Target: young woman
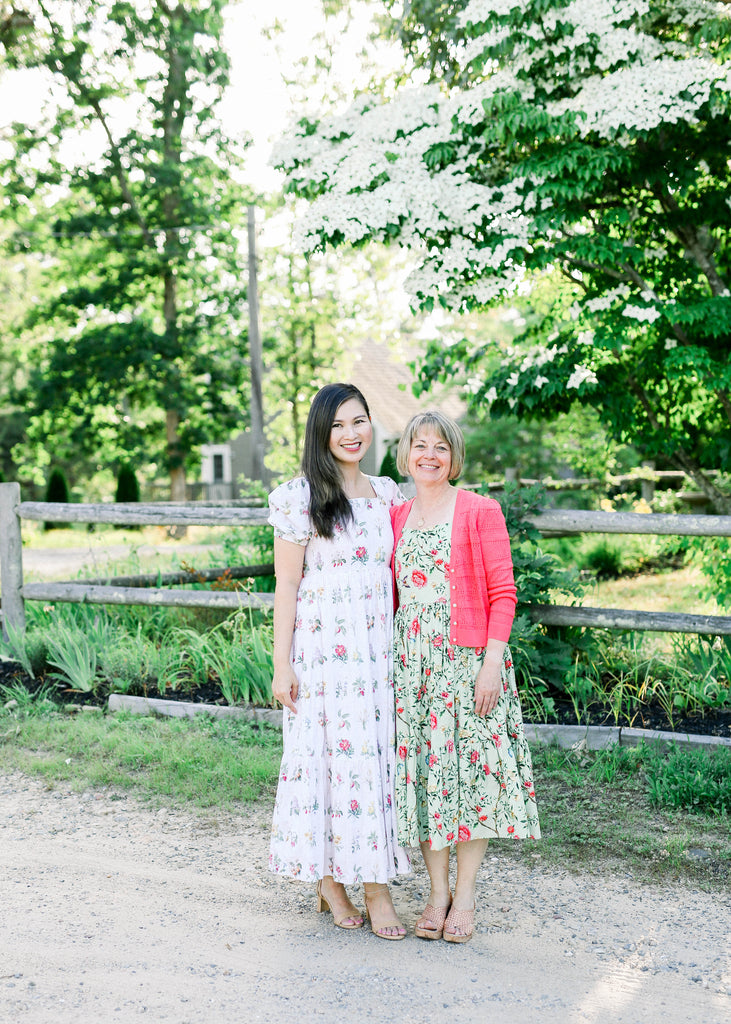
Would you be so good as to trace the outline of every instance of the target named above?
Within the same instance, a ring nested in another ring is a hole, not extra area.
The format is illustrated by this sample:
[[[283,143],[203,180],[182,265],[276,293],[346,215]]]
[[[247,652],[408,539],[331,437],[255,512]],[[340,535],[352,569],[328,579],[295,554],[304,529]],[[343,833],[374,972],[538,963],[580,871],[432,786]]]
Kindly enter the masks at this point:
[[[353,384],[331,384],[318,391],[307,420],[301,476],[278,487],[269,497],[270,519],[275,531],[274,696],[284,707],[284,748],[273,820],[270,867],[275,873],[317,882],[318,909],[331,909],[336,926],[360,928],[364,920],[346,893],[345,884],[364,883],[366,911],[374,933],[387,940],[403,939],[405,930],[395,913],[386,881],[411,869],[406,852],[398,845],[393,791],[395,774],[392,651],[393,592],[390,566],[393,544],[390,508],[404,499],[393,480],[363,475],[359,465],[373,438],[367,401]]]

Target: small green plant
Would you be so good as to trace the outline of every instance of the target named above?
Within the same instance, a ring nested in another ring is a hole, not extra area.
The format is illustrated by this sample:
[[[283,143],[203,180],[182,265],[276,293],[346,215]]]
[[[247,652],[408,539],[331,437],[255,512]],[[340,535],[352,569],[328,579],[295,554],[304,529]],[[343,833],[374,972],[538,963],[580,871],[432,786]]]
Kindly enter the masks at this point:
[[[582,723],[596,696],[595,687],[596,679],[579,670],[579,654],[576,653],[573,669],[566,680],[565,691],[572,705],[577,722]]]
[[[236,613],[233,617],[209,634],[209,655],[211,668],[218,678],[222,693],[229,704],[246,703],[269,705],[272,699],[271,686],[273,671],[273,643],[271,626],[266,625],[254,626],[250,610]]]
[[[621,549],[603,539],[596,543],[585,553],[583,561],[585,567],[592,571],[598,579],[617,579],[623,572],[623,559]]]
[[[97,651],[82,631],[70,629],[59,623],[55,631],[48,634],[47,640],[49,664],[58,668],[59,672],[51,673],[50,678],[69,684],[72,689],[84,693],[93,692],[99,683],[97,656]]]
[[[674,745],[666,756],[651,758],[645,766],[651,803],[661,807],[676,808],[725,816],[731,814],[731,749],[718,747],[710,751],[694,750]]]
[[[209,646],[206,634],[202,634],[190,628],[174,628],[167,633],[163,642],[180,652],[182,664],[194,687],[204,686],[208,682],[209,674]]]
[[[389,478],[398,484],[404,479],[398,469],[396,459],[392,449],[388,448],[383,458],[377,475]]]
[[[142,635],[140,627],[136,635],[118,635],[115,641],[103,650],[100,656],[101,671],[111,691],[124,694],[133,691],[140,693],[145,693],[152,677],[151,668],[155,662],[156,650],[153,644]]]
[[[14,684],[0,686],[0,715],[10,715],[23,718],[46,715],[50,712],[58,710],[58,705],[54,700],[54,688],[45,682],[33,692],[19,682]]]
[[[43,671],[47,663],[47,642],[44,634],[36,631],[18,629],[9,623],[5,623],[5,629],[9,638],[5,641],[0,635],[0,656],[19,663],[28,676],[34,679]]]
[[[187,677],[185,661],[185,652],[180,648],[171,635],[172,631],[168,631],[162,639],[159,644],[153,647],[150,654],[150,676],[155,682],[156,689],[160,693],[164,693],[168,690],[176,691],[182,688]]]

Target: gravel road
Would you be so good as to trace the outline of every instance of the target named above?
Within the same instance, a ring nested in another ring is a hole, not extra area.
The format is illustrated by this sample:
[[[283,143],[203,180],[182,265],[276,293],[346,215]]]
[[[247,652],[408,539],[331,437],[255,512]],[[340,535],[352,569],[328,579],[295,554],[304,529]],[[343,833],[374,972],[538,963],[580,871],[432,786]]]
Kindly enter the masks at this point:
[[[65,579],[75,579],[82,570],[85,576],[104,576],[109,570],[109,565],[129,558],[132,549],[131,545],[94,545],[90,543],[87,547],[42,549],[24,548],[22,557],[24,575],[27,581]],[[143,544],[135,549],[145,568],[139,571],[156,572],[155,559],[158,555],[166,556],[175,555],[189,559],[208,554],[216,549],[210,545],[192,544],[163,544],[157,545]]]
[[[463,946],[414,939],[388,944],[365,929],[350,933],[333,928],[329,915],[315,915],[313,892],[303,884],[278,880],[266,872],[268,809],[264,806],[242,816],[150,808],[132,798],[108,792],[74,792],[16,774],[0,778],[0,1021],[16,1024],[99,1024],[145,1020],[169,1024],[217,1024],[370,1020],[417,1024],[438,1020],[511,1024],[624,1024],[727,1024],[731,1016],[731,894],[708,894],[679,885],[647,886],[627,875],[573,874],[543,866],[539,853],[528,867],[488,853],[480,884],[476,936]],[[425,875],[420,860],[413,875],[394,888],[395,904],[411,928],[425,899]]]

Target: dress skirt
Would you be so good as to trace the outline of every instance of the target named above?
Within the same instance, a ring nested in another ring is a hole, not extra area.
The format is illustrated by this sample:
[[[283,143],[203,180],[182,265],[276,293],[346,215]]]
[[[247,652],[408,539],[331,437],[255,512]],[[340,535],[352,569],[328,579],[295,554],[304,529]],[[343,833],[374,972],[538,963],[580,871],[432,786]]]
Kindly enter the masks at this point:
[[[393,595],[390,562],[393,540],[389,511],[394,483],[371,477],[377,496],[353,500],[354,522],[327,540],[307,531],[306,507],[309,495],[298,480],[282,486],[270,498],[271,518],[278,536],[306,543],[304,574],[298,593],[291,661],[299,682],[296,716],[284,708],[283,731],[284,747],[272,825],[269,867],[276,873],[313,882],[329,874],[342,883],[381,882],[410,871],[410,862],[397,837],[395,802],[395,738],[392,649]]]
[[[395,621],[395,671],[397,754],[396,791],[399,838],[408,847],[427,841],[435,851],[471,839],[540,837],[530,752],[524,734],[522,716],[510,651],[506,647],[501,674],[502,688],[496,708],[486,717],[474,712],[474,684],[485,649],[460,647],[449,642],[449,593],[446,575],[450,554],[450,524],[442,524],[429,530],[404,529],[395,555],[399,605]]]

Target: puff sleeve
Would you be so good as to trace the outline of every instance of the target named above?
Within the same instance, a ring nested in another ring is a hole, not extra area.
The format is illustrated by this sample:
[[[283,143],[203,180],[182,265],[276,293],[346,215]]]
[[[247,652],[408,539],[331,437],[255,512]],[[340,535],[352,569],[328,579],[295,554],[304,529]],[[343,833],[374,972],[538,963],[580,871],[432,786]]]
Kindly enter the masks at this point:
[[[269,511],[268,521],[273,526],[275,537],[304,546],[308,543],[313,533],[309,515],[309,485],[303,477],[298,477],[281,485],[271,492],[268,499]]]
[[[390,477],[370,477],[371,481],[378,496],[384,500],[390,509],[407,501],[397,484]]]

